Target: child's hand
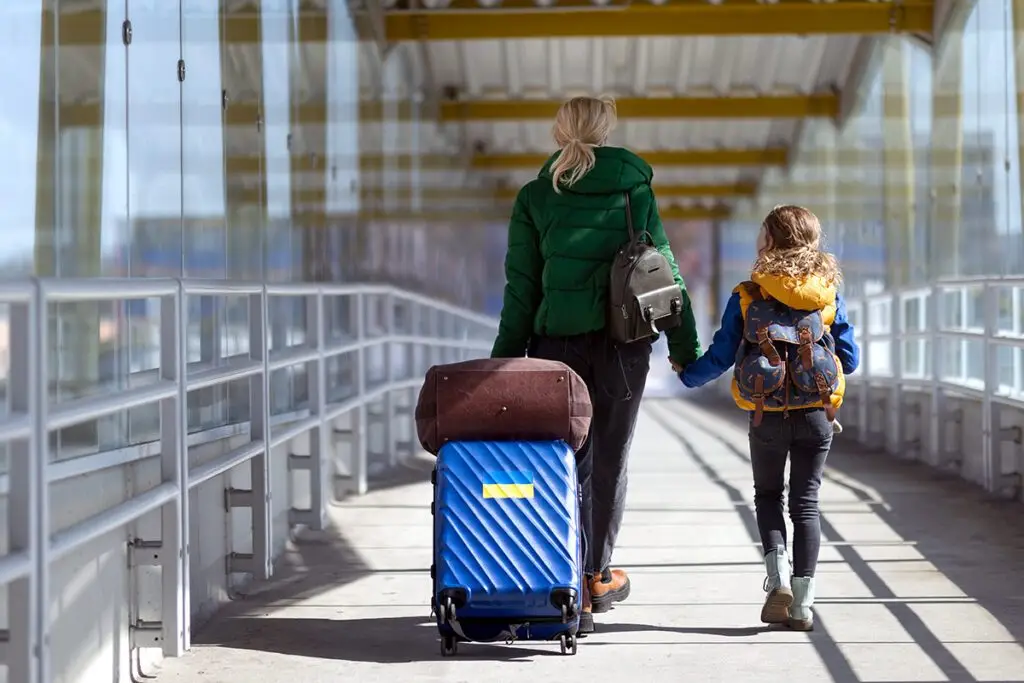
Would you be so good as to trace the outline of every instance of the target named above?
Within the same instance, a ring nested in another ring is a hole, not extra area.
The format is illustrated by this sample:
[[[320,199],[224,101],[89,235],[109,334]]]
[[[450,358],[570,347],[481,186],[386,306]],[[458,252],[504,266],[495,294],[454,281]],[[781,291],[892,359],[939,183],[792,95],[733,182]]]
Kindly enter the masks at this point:
[[[669,361],[674,372],[677,374],[681,372],[686,368],[680,365],[669,356]]]

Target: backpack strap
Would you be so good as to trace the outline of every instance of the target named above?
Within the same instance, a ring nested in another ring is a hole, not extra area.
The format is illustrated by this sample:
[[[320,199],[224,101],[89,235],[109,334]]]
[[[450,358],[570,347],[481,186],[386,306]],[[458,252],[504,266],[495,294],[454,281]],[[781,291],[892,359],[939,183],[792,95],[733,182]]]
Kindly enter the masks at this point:
[[[831,400],[832,392],[831,388],[825,378],[820,372],[815,375],[815,384],[822,402],[822,406],[829,422],[833,422],[836,417],[836,410]]]
[[[630,196],[630,192],[628,190],[624,192],[626,208],[626,223],[628,231],[630,244],[634,243],[637,240],[633,222],[632,211]]]
[[[798,353],[804,369],[808,371],[811,370],[813,362],[813,346],[814,342],[809,327],[802,326],[798,328],[798,338],[799,340]]]
[[[745,281],[740,283],[739,287],[746,291],[753,301],[759,301],[764,299],[762,291],[759,285],[752,281]]]
[[[626,219],[627,227],[630,239],[629,244],[638,244],[644,241],[645,235],[649,244],[653,247],[654,243],[652,236],[645,225],[641,230],[637,231],[634,226],[634,222],[631,203],[630,191],[624,192],[626,208]]]
[[[763,418],[765,397],[764,388],[764,376],[758,375],[754,381],[754,390],[752,397],[754,400],[754,411],[752,425],[754,427],[760,426]]]
[[[756,330],[756,342],[763,356],[767,358],[772,367],[778,367],[783,362],[769,335],[768,327],[761,327]],[[751,298],[752,302],[763,301],[764,299],[760,286],[752,281],[747,281],[740,284],[741,288],[746,291]]]

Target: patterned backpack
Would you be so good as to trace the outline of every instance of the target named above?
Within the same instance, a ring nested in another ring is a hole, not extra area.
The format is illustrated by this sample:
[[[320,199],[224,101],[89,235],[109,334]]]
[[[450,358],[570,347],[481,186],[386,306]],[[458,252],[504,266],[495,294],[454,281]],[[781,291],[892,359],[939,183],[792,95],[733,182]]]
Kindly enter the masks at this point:
[[[836,417],[830,398],[839,386],[839,367],[834,352],[834,341],[825,324],[821,312],[796,310],[774,299],[763,297],[759,284],[744,281],[740,286],[751,296],[744,324],[744,337],[737,354],[734,375],[740,396],[755,405],[753,425],[760,425],[765,407],[784,409],[823,406],[830,421]]]

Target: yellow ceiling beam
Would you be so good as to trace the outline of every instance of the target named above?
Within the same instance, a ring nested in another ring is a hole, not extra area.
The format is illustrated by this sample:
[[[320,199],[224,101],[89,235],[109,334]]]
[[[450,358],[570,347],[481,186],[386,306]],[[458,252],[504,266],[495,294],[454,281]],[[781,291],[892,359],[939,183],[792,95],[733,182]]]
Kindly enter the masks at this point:
[[[455,0],[448,9],[390,10],[385,15],[386,34],[389,41],[434,40],[465,40],[522,38],[750,35],[917,33],[931,35],[933,24],[934,0],[905,0],[901,3],[864,0],[816,3],[805,0],[766,4],[750,0],[734,0],[718,5],[702,0],[671,0],[661,5],[642,3],[631,4],[620,0],[601,8],[586,0],[560,0],[552,7],[537,7],[532,0],[505,0],[499,7],[480,8],[474,0]],[[57,35],[60,45],[98,45],[106,42],[107,17],[104,10],[60,11]],[[253,9],[247,7],[224,15],[223,41],[230,44],[258,43],[259,38]],[[326,42],[329,38],[326,12],[314,10],[303,11],[297,21],[304,42]],[[372,38],[368,15],[356,11],[352,16],[358,36],[365,41]]]
[[[735,197],[752,196],[756,194],[757,189],[755,185],[750,183],[720,184],[662,184],[654,183],[655,194],[660,197]],[[495,195],[500,199],[515,199],[520,188],[508,187],[496,190]],[[452,194],[458,195],[458,191]]]
[[[444,201],[449,202],[454,199],[471,199],[505,201],[512,202],[521,188],[515,187],[487,188],[483,187],[456,188],[439,186],[416,187],[404,186],[394,188],[372,187],[364,187],[360,189],[361,197],[369,199],[381,199],[389,195],[401,201],[407,201],[416,196],[428,201]],[[654,185],[658,197],[716,197],[720,198],[752,196],[757,192],[754,184],[737,183],[735,184],[678,184]],[[244,202],[257,203],[260,198],[256,187],[232,188],[228,193],[231,198]],[[322,201],[323,189],[306,187],[296,190],[292,201],[305,202]]]
[[[787,164],[787,150],[783,148],[762,149],[675,150],[637,151],[637,154],[654,167],[665,166],[775,166]],[[486,154],[475,156],[472,162],[472,168],[480,170],[494,170],[528,168],[540,168],[547,160],[550,155],[533,153],[521,153],[517,154]]]
[[[722,206],[704,207],[683,207],[671,206],[659,209],[660,218],[664,221],[685,220],[718,220],[728,218],[731,214],[731,208],[727,206],[721,205]]]
[[[905,0],[901,3],[854,0],[833,3],[789,2],[774,4],[731,1],[720,4],[701,2],[671,2],[657,6],[645,2],[607,7],[554,5],[546,8],[502,5],[486,9],[398,10],[385,14],[388,41],[435,41],[530,38],[672,36],[835,34],[886,34],[891,32],[932,34],[934,5],[933,0]]]
[[[299,224],[329,223],[334,220],[349,220],[353,218],[370,221],[413,222],[446,222],[461,223],[484,222],[503,224],[508,221],[511,208],[502,206],[477,209],[432,209],[416,211],[402,209],[392,210],[365,208],[357,213],[311,210],[300,210],[292,213],[293,221]],[[731,209],[724,205],[705,207],[697,206],[689,207],[667,206],[659,210],[661,218],[666,221],[685,220],[715,220],[727,218],[731,215]]]
[[[836,117],[839,111],[839,97],[832,92],[808,95],[792,94],[788,95],[685,97],[620,98],[615,101],[619,118],[650,119],[763,119],[825,117]],[[481,100],[461,102],[441,102],[439,120],[443,121],[553,119],[563,99],[547,100]]]
[[[360,212],[359,218],[367,220],[454,222],[484,221],[502,223],[508,221],[509,210],[487,210],[417,211],[388,211],[368,209]],[[669,206],[659,210],[661,218],[665,220],[714,220],[726,218],[731,215],[731,210],[728,206],[720,205],[709,207],[683,207]]]
[[[639,151],[639,155],[654,167],[674,166],[691,167],[722,166],[738,166],[747,167],[778,166],[787,164],[787,150],[783,148],[759,149],[677,150]],[[293,161],[292,171],[313,173],[324,172],[331,163],[346,168],[357,162],[362,170],[380,170],[386,161],[392,167],[407,170],[418,162],[420,168],[426,170],[464,170],[464,164],[458,156],[433,154],[415,156],[407,154],[398,155],[387,158],[379,154],[366,154],[356,159],[344,158],[330,161],[314,156],[296,156]],[[504,154],[478,154],[471,160],[471,167],[476,170],[506,170],[539,169],[547,160],[549,155],[545,153],[526,153]],[[227,174],[234,176],[259,174],[261,167],[259,156],[232,156],[227,159]]]
[[[839,110],[839,97],[831,92],[811,95],[785,95],[704,97],[700,96],[655,98],[623,98],[616,101],[619,119],[772,119],[818,117],[835,117]],[[563,100],[521,100],[483,100],[439,103],[439,118],[441,122],[516,120],[552,120]],[[97,126],[103,109],[99,102],[62,105],[61,115],[68,125]],[[318,125],[333,121],[324,103],[308,103],[295,106],[291,112],[292,122],[298,125]],[[226,125],[255,126],[259,118],[258,104],[252,102],[231,102],[224,115]],[[364,101],[359,104],[358,120],[365,122],[384,120],[384,107],[378,101]],[[149,121],[155,123],[166,117],[169,123],[177,114],[176,109],[156,106],[145,102],[139,104],[148,108],[146,115]],[[405,103],[395,108],[395,120],[412,121],[416,115],[411,104]]]
[[[51,45],[55,42],[62,46],[97,46],[114,41],[121,42],[120,29],[117,36],[107,36],[107,11],[99,9],[87,9],[79,11],[63,11],[58,13],[58,28],[53,34],[44,36],[45,44]],[[223,13],[223,32],[219,42],[226,44],[259,44],[261,39],[259,28],[260,17],[251,7]],[[297,22],[303,43],[328,42],[328,14],[321,9],[307,9],[303,8]],[[356,32],[361,40],[371,40],[374,36],[366,13],[355,13],[352,17]],[[44,13],[44,22],[53,22],[53,13],[48,11]]]

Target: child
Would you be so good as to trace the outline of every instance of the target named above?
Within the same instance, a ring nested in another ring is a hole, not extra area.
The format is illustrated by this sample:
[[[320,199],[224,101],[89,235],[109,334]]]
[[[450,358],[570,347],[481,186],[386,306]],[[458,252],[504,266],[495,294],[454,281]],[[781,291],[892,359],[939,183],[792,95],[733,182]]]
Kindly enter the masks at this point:
[[[764,589],[767,595],[760,617],[764,623],[786,623],[795,630],[808,631],[813,628],[814,575],[820,546],[818,491],[833,436],[835,411],[841,404],[845,386],[844,373],[853,373],[859,364],[859,352],[842,298],[836,292],[842,276],[834,256],[820,250],[821,228],[817,216],[799,206],[777,206],[764,220],[757,241],[758,255],[749,281],[737,287],[726,305],[722,323],[706,353],[678,375],[686,387],[699,387],[718,377],[736,363],[732,393],[738,406],[750,412],[749,440],[755,491],[755,509],[767,573]],[[786,528],[783,513],[784,473],[788,456],[791,461],[789,511],[794,527],[792,568],[787,553]]]

